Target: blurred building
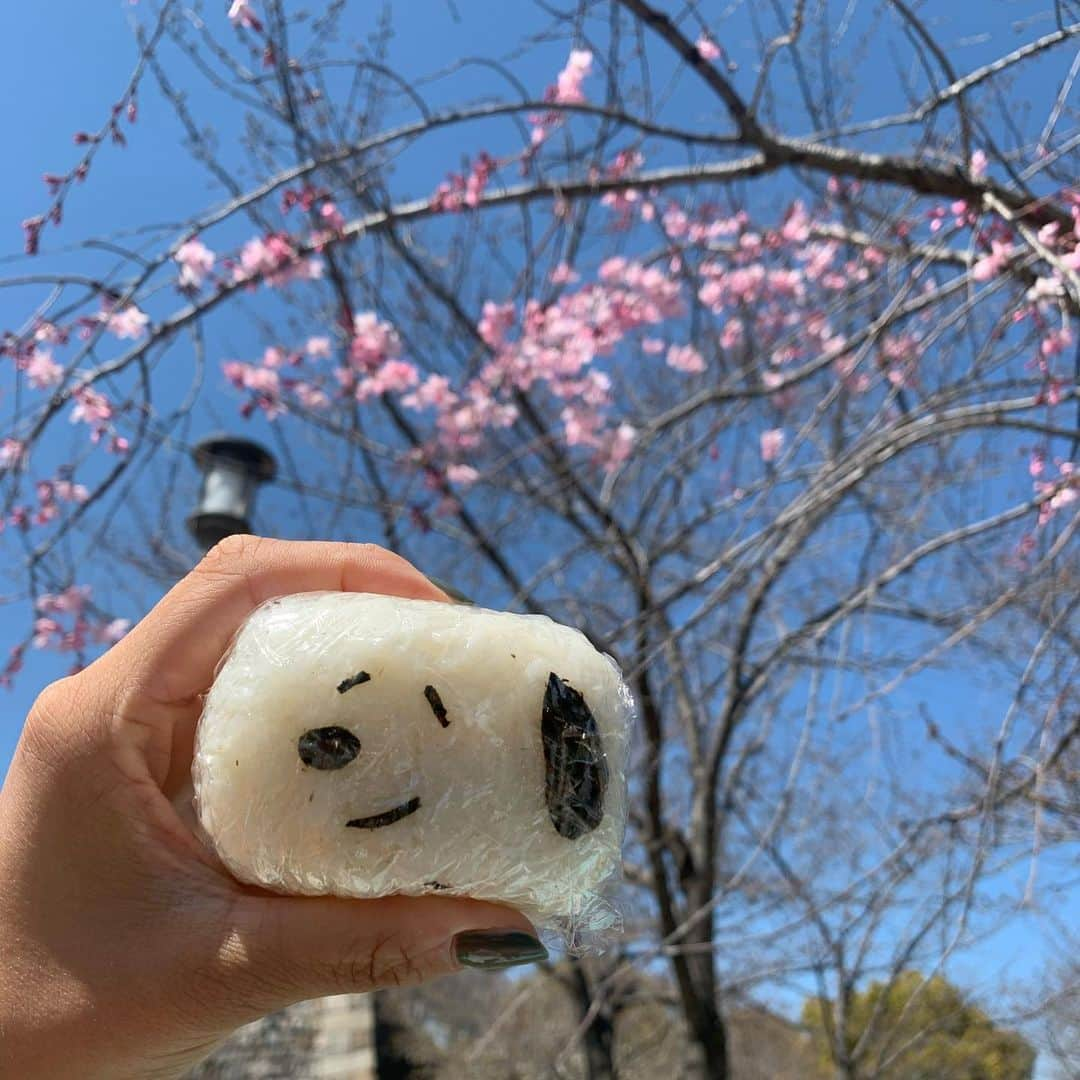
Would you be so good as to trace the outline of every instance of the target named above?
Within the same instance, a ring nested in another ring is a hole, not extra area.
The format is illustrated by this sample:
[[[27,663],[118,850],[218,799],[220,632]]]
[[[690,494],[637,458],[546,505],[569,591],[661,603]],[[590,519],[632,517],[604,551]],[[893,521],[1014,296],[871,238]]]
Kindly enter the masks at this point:
[[[336,996],[303,1002],[240,1029],[208,1059],[188,1076],[188,1080],[351,1080],[380,1080],[376,1059],[374,1008],[371,995]]]

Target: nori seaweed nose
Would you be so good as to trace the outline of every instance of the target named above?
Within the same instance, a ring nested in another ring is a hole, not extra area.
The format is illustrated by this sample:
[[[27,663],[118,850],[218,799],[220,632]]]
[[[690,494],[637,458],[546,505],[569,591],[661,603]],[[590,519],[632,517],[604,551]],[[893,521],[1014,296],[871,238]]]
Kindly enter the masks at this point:
[[[550,673],[542,706],[541,729],[546,771],[545,795],[550,817],[557,832],[563,837],[573,840],[595,829],[604,817],[604,796],[610,776],[597,723],[582,694],[554,673]]]
[[[357,737],[346,729],[334,725],[311,729],[299,737],[298,744],[298,754],[304,764],[322,770],[334,770],[342,768],[354,760],[360,751],[361,745]]]

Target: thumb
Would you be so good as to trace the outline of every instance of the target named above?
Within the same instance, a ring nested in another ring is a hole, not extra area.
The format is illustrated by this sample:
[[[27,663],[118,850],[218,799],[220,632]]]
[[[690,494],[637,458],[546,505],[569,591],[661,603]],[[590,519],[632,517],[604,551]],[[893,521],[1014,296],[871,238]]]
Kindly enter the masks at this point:
[[[218,955],[228,968],[227,984],[242,994],[243,1002],[259,1015],[302,999],[418,983],[468,967],[491,970],[544,960],[547,954],[529,920],[508,907],[463,898],[395,896],[369,900],[269,896],[246,895],[238,901],[232,932]]]

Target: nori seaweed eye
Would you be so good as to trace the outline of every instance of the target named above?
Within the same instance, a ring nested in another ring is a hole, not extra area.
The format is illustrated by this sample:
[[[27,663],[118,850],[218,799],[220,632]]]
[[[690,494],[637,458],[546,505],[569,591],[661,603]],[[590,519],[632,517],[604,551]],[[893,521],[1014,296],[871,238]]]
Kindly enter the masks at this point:
[[[298,744],[298,754],[303,764],[322,770],[334,770],[342,768],[354,760],[360,751],[361,745],[359,739],[349,731],[339,726],[334,725],[311,729],[299,737]]]
[[[603,819],[605,794],[609,778],[609,772],[597,723],[582,694],[554,673],[550,673],[542,707],[541,730],[545,762],[545,796],[550,817],[557,833],[572,841],[595,829]]]

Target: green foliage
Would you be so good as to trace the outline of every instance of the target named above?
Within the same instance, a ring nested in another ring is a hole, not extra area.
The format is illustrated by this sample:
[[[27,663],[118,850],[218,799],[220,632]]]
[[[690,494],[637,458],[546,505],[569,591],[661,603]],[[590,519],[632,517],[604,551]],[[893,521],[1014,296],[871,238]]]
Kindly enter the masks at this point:
[[[1020,1034],[998,1027],[981,1010],[967,1002],[959,990],[945,979],[935,976],[927,981],[917,972],[909,971],[888,984],[875,983],[851,996],[844,1019],[842,1044],[851,1064],[846,1072],[838,1067],[835,1032],[838,1009],[830,1002],[825,1016],[819,998],[807,999],[803,1009],[803,1021],[811,1034],[823,1076],[875,1077],[884,1080],[1031,1080],[1036,1052]]]

